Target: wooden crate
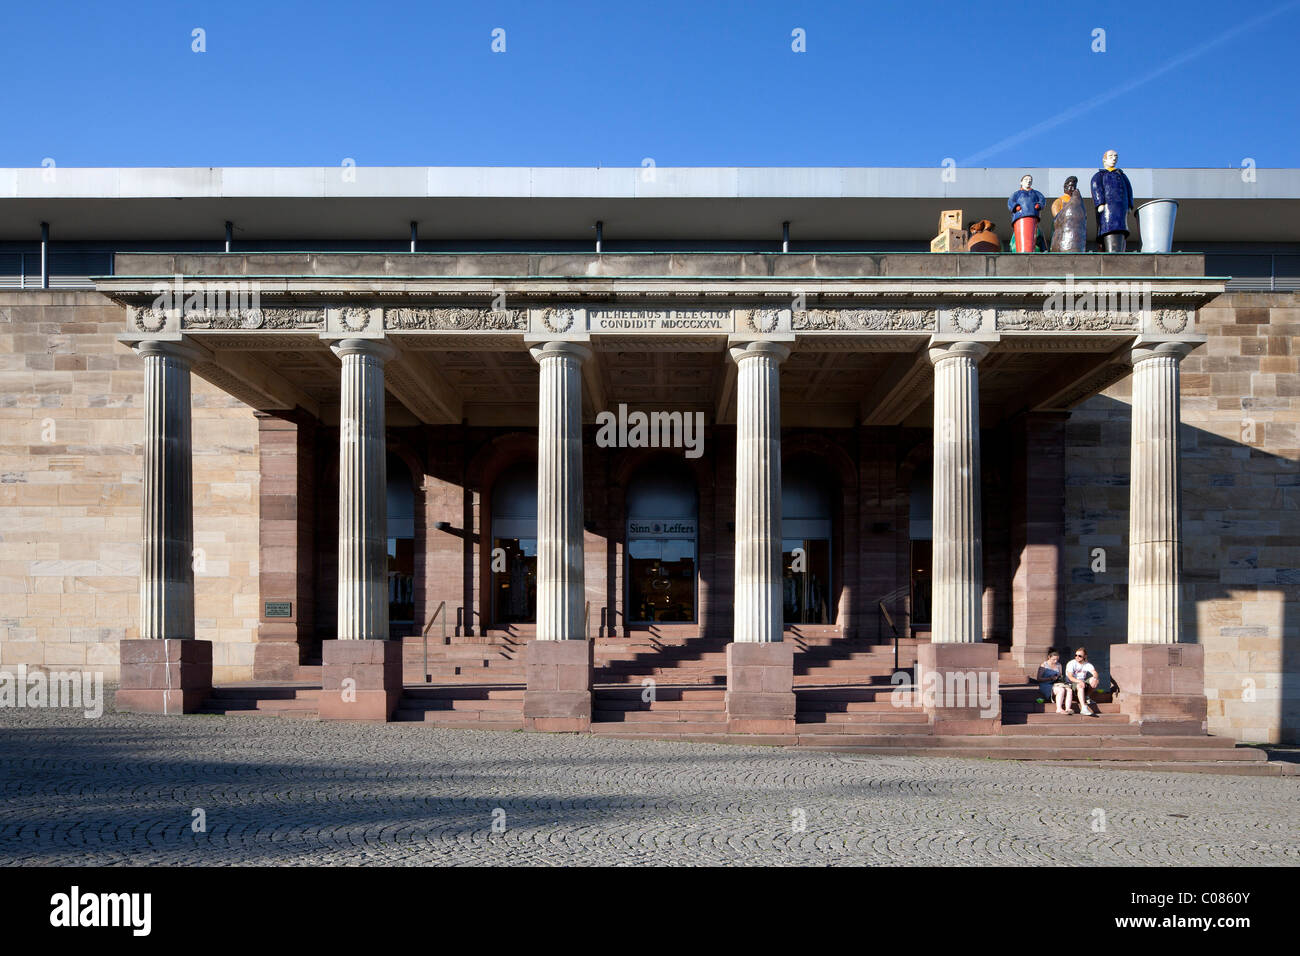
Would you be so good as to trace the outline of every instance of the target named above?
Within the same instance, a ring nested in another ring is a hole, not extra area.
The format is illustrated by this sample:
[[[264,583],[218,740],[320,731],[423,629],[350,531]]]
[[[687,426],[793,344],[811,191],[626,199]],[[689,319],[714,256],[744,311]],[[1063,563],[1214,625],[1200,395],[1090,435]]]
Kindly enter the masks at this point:
[[[943,229],[931,242],[929,250],[933,253],[965,252],[967,248],[967,239],[963,230],[956,228]]]
[[[946,210],[941,212],[939,224],[939,232],[941,233],[948,229],[956,229],[961,230],[963,227],[963,210],[958,209],[956,210]]]

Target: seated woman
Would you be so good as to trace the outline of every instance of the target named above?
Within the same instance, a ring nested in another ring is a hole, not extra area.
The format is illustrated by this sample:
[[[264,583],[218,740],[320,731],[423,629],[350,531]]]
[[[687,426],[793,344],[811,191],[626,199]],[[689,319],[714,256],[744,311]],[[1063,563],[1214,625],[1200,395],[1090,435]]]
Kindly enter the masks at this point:
[[[1054,648],[1049,648],[1044,662],[1040,664],[1035,679],[1039,681],[1040,693],[1044,700],[1053,699],[1056,705],[1056,713],[1064,714],[1069,711],[1061,705],[1068,688],[1068,684],[1064,682],[1058,651]]]
[[[1094,666],[1088,662],[1086,649],[1078,648],[1073,659],[1066,667],[1066,677],[1069,682],[1066,693],[1066,710],[1070,709],[1072,692],[1078,691],[1081,715],[1094,716],[1094,711],[1090,709],[1086,694],[1088,688],[1097,688],[1099,681],[1099,676]]]

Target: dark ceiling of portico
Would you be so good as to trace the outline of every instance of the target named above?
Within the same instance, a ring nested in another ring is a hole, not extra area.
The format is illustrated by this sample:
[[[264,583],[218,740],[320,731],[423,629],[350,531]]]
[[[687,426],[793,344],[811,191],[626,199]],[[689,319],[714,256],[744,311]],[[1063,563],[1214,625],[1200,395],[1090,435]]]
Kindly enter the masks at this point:
[[[796,346],[780,371],[783,426],[789,427],[850,427],[859,422],[874,426],[931,426],[933,374],[923,343],[907,351],[860,351]],[[509,347],[449,350],[404,347],[399,358],[404,375],[394,374],[389,390],[390,423],[394,426],[449,423],[463,419],[473,424],[536,428],[539,366],[521,342]],[[593,357],[584,371],[584,415],[590,423],[596,412],[626,403],[631,409],[704,412],[706,420],[735,424],[735,371],[722,340],[690,340],[659,348],[629,347],[606,341],[593,343]],[[981,421],[986,428],[1027,409],[1065,409],[1128,373],[1124,339],[1105,337],[1070,343],[1070,348],[1031,348],[1006,342],[979,365]],[[207,340],[231,373],[217,383],[255,407],[286,408],[284,403],[265,405],[255,384],[242,394],[236,386],[270,377],[286,384],[267,393],[303,405],[330,424],[338,421],[339,361],[322,341],[296,348],[243,352],[227,339]],[[423,401],[411,383],[424,382],[436,402]]]

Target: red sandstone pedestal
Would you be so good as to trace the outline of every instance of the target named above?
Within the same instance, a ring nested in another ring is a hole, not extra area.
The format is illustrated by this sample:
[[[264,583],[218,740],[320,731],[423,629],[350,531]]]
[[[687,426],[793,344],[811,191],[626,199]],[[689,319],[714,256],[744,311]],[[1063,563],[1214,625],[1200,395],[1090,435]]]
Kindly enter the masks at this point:
[[[120,641],[120,686],[115,699],[116,710],[134,713],[175,714],[195,712],[212,693],[212,645],[211,641],[192,639],[136,639]]]
[[[1117,698],[1121,712],[1130,716],[1141,734],[1162,734],[1191,735],[1207,733],[1207,701],[1204,690],[1204,649],[1198,644],[1119,644],[1110,646],[1110,675],[1120,689]]]
[[[994,643],[929,643],[917,645],[916,691],[922,707],[929,718],[933,735],[971,735],[998,734],[1001,729],[1001,700],[998,688],[998,645]]]
[[[539,731],[580,732],[590,729],[592,709],[592,670],[594,643],[588,640],[532,640],[526,645],[525,656],[526,686],[524,697],[524,724],[526,729]]]
[[[376,721],[389,721],[395,711],[402,693],[402,642],[373,639],[345,640],[327,640],[322,642],[322,688],[319,699],[319,717],[324,720],[337,719]]]
[[[793,689],[793,644],[781,642],[756,643],[746,642],[731,642],[726,647],[727,687],[725,698],[728,732],[735,734],[794,734],[796,705]]]

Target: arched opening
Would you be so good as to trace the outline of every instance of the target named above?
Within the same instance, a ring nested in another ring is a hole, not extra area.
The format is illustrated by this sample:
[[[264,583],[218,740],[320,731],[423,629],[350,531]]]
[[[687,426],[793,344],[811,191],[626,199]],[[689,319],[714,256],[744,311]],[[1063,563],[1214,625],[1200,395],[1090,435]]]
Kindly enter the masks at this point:
[[[799,462],[783,467],[782,484],[783,619],[785,624],[833,624],[832,581],[832,548],[833,500],[830,484],[813,463]]]
[[[910,617],[912,627],[929,626],[931,622],[932,574],[932,498],[933,470],[928,461],[914,471],[910,487],[909,516],[910,574]]]
[[[390,628],[403,628],[414,624],[415,614],[415,498],[413,477],[405,461],[397,455],[389,453],[386,460],[387,560],[389,617]]]
[[[510,466],[498,477],[491,490],[491,528],[492,542],[491,567],[493,622],[498,626],[535,623],[537,587],[537,463],[529,461]]]
[[[626,498],[627,520],[627,600],[625,615],[630,624],[696,622],[698,503],[695,480],[684,466],[669,459],[657,459],[640,470],[628,487]]]

